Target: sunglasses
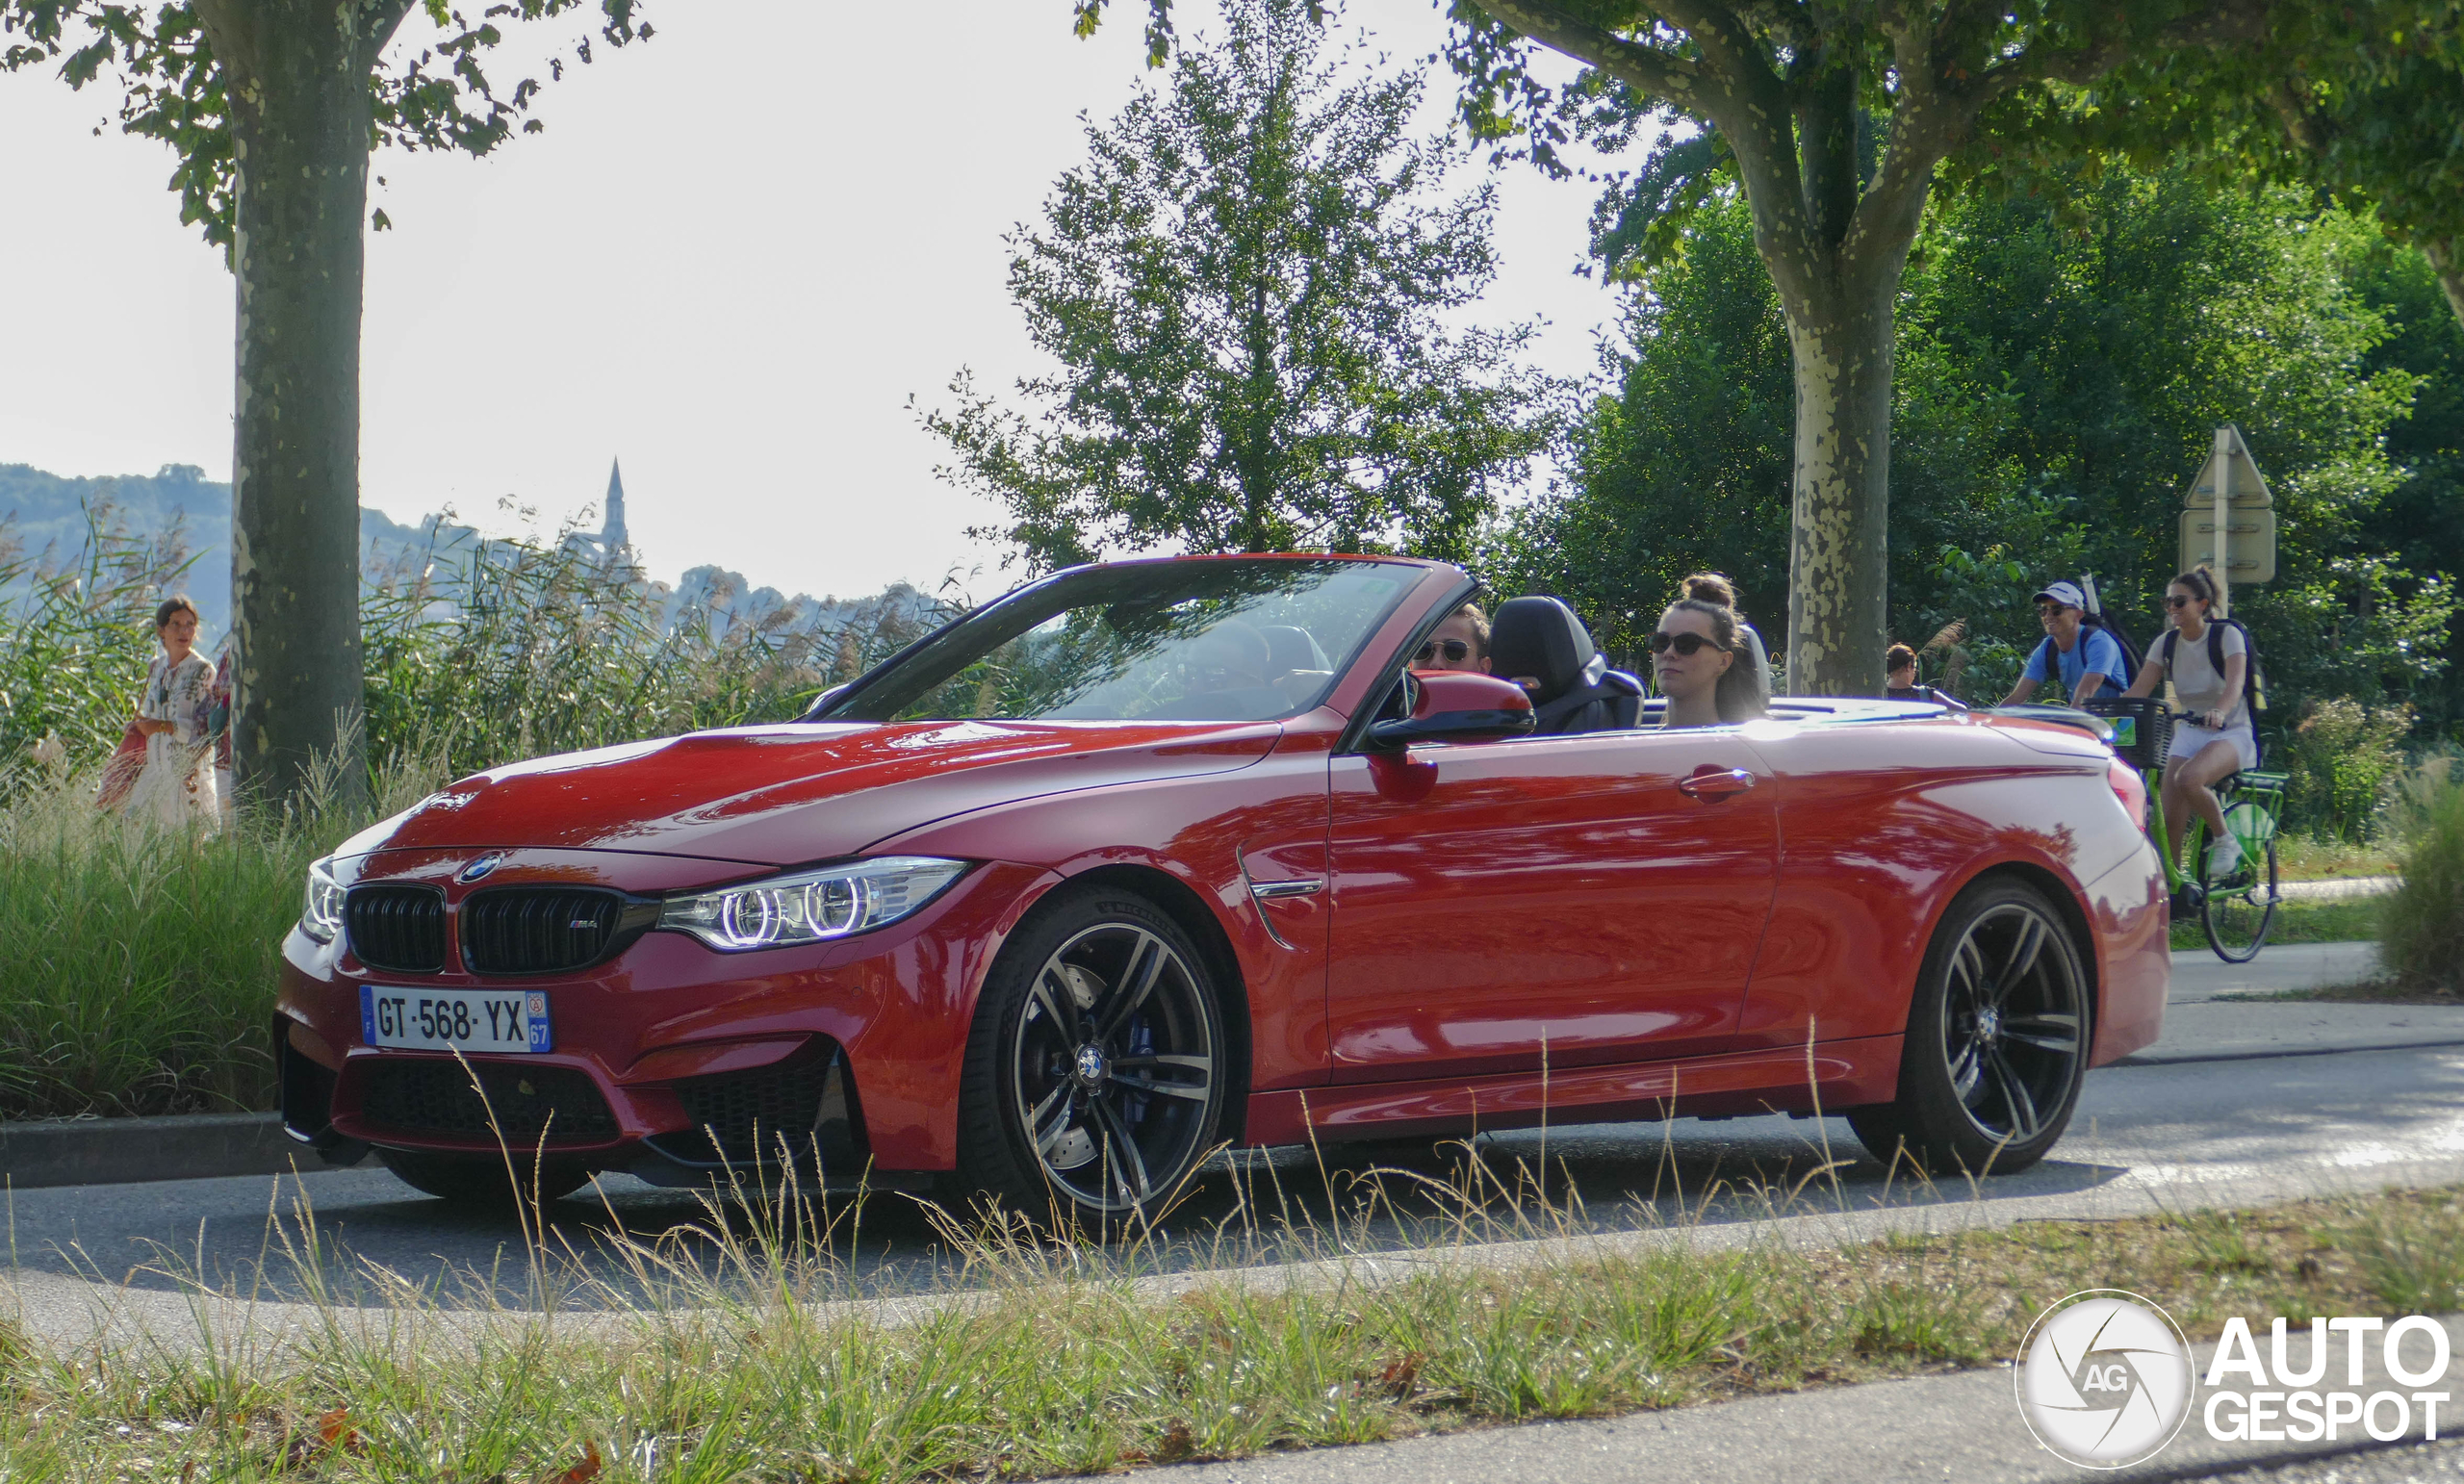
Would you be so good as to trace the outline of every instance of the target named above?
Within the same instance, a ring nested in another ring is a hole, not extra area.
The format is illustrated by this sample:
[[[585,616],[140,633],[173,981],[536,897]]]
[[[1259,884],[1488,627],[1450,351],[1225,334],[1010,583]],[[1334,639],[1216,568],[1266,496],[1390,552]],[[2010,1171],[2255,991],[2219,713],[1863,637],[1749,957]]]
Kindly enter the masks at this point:
[[[2165,601],[2168,607],[2177,609],[2185,607],[2196,600],[2191,597],[2178,595],[2166,595]]]
[[[2039,604],[2038,609],[2040,621],[2050,620],[2068,610],[2066,605],[2048,604]]]
[[[1417,662],[1422,668],[1433,664],[1441,654],[1448,663],[1461,663],[1470,657],[1473,649],[1469,642],[1459,639],[1447,639],[1442,641],[1432,640],[1423,645],[1417,653]]]
[[[1726,652],[1728,647],[1707,636],[1692,632],[1672,633],[1665,631],[1655,631],[1648,641],[1651,652],[1656,654],[1662,653],[1674,649],[1680,656],[1690,656],[1707,648]]]

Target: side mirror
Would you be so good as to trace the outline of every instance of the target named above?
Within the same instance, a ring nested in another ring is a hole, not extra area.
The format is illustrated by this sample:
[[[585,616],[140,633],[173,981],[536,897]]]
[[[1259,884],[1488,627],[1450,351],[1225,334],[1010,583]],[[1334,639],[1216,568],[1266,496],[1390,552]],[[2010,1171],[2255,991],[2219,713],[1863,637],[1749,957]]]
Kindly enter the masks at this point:
[[[1369,729],[1369,744],[1379,749],[1399,749],[1424,742],[1478,740],[1528,734],[1537,723],[1528,696],[1516,684],[1499,678],[1471,672],[1410,672],[1405,677],[1406,693],[1411,699],[1411,715],[1378,722]]]

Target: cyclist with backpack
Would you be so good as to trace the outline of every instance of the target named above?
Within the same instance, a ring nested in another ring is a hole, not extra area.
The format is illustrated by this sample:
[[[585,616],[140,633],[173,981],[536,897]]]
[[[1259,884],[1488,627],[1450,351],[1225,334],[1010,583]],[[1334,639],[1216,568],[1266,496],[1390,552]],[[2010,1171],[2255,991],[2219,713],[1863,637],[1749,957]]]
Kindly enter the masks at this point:
[[[2093,698],[2118,696],[2131,678],[2130,658],[2123,647],[2100,621],[2086,613],[2086,595],[2077,584],[2060,579],[2034,596],[2046,637],[2031,655],[2020,678],[2001,704],[2014,705],[2028,703],[2047,678],[2059,678],[2058,700],[2076,706]]]
[[[2204,819],[2212,840],[2205,871],[2212,882],[2227,875],[2241,862],[2241,845],[2226,827],[2213,785],[2235,773],[2259,766],[2259,748],[2247,690],[2254,649],[2242,624],[2213,615],[2218,591],[2211,572],[2204,565],[2179,575],[2169,584],[2166,601],[2170,629],[2153,642],[2128,695],[2148,696],[2169,678],[2187,715],[2172,730],[2162,785],[2169,850],[2175,859],[2193,808]]]

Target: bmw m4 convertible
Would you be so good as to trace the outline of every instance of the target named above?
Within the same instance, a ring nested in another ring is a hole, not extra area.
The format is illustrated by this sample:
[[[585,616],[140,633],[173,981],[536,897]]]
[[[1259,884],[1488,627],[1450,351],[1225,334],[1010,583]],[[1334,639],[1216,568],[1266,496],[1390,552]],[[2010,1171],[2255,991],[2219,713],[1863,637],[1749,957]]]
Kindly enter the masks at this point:
[[[924,638],[789,723],[712,731],[533,760],[461,780],[317,863],[285,955],[274,1033],[289,1134],[341,1161],[374,1150],[414,1187],[449,1197],[502,1196],[511,1178],[552,1197],[607,1169],[678,1185],[799,1161],[825,1182],[949,1186],[1095,1221],[1158,1209],[1220,1147],[1445,1134],[1535,1123],[1839,1111],[1872,1151],[1939,1170],[2012,1171],[2039,1160],[2065,1131],[2086,1072],[2157,1037],[2168,978],[2167,907],[2138,776],[2083,730],[1912,702],[1784,700],[1745,725],[1665,730],[1651,704],[1566,704],[1613,688],[1575,615],[1548,599],[1507,604],[1495,642],[1542,674],[1506,678],[1409,667],[1475,585],[1452,566],[1381,557],[1248,556],[1129,562],[1070,570],[1023,586]]]

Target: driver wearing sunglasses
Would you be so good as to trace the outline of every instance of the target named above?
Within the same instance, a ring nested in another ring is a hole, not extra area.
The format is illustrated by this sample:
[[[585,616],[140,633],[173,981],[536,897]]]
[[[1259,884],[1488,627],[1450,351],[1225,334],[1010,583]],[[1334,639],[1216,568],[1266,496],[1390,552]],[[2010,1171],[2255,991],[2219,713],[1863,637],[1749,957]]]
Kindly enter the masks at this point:
[[[1484,611],[1476,603],[1467,602],[1443,621],[1416,653],[1409,668],[1421,671],[1461,671],[1489,673],[1491,664],[1489,653],[1490,626]]]

